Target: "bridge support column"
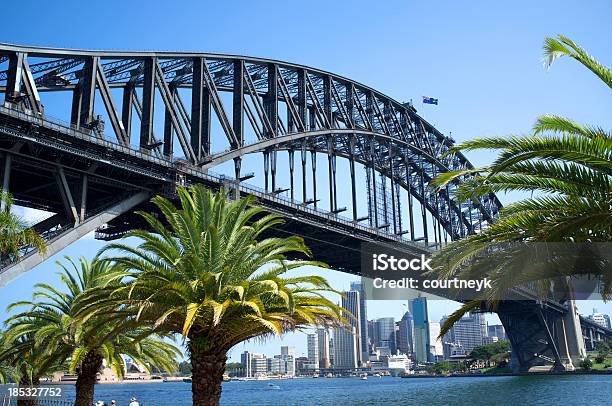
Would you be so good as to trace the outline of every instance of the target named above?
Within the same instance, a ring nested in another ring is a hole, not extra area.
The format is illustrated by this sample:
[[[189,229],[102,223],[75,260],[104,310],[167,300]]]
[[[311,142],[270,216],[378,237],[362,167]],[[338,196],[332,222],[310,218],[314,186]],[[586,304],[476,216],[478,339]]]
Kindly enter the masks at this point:
[[[424,236],[424,241],[427,247],[429,243],[428,232],[427,220],[426,209],[426,202],[425,200],[427,195],[425,191],[424,170],[423,159],[421,156],[420,163],[420,185],[421,193],[423,200],[421,204],[422,224]],[[435,229],[434,232],[435,235]]]
[[[264,183],[265,191],[268,192],[269,190],[269,182],[268,176],[269,170],[269,151],[265,151],[263,152],[264,162]]]
[[[294,182],[294,150],[290,149],[288,153],[289,166],[290,172],[290,197],[292,201],[295,199]]]
[[[240,181],[241,175],[241,163],[242,159],[239,157],[235,158],[234,157],[234,161],[235,177],[237,183],[241,182]]]
[[[316,210],[317,206],[317,198],[316,177],[316,151],[312,149],[311,154],[311,160],[313,188],[313,201],[314,207]]]
[[[302,202],[304,203],[308,200],[307,195],[307,181],[306,172],[307,160],[306,147],[305,142],[302,142],[301,149],[301,153],[302,175]]]
[[[562,325],[563,329],[563,333],[567,342],[567,354],[566,356],[573,366],[578,365],[582,359],[586,358],[586,350],[581,328],[579,315],[574,301],[573,299],[568,301],[568,311],[564,317]]]
[[[3,176],[2,181],[2,192],[10,192],[9,187],[10,181],[10,177],[12,161],[12,155],[6,152],[5,157],[4,166],[2,176]],[[6,211],[6,203],[4,199],[0,199],[0,211]]]
[[[330,204],[329,202],[330,212],[334,212],[337,208],[336,201],[336,162],[335,158],[333,145],[333,141],[332,137],[328,137],[327,141],[328,163],[329,189],[329,194]]]
[[[354,151],[354,136],[351,139],[351,151],[349,156],[349,160],[351,181],[351,195],[352,205],[353,221],[357,221],[358,216],[357,205],[356,190],[355,167],[355,159],[353,151]]]
[[[273,149],[270,154],[271,168],[271,183],[272,187],[271,189],[273,193],[276,193],[277,188],[276,185],[276,174],[277,164],[276,166],[277,160],[277,150]]]
[[[538,301],[521,301],[512,300],[500,302],[496,310],[506,332],[512,347],[512,353],[510,365],[514,372],[527,372],[534,367],[544,368],[559,371],[565,371],[565,364],[562,359],[559,347],[562,342],[553,328],[564,315],[557,310],[543,307]]]
[[[406,158],[404,162],[406,175],[407,194],[409,222],[409,231],[411,240],[413,241],[415,240],[414,229],[413,200],[412,199],[412,183],[410,178],[410,174],[411,170],[410,165]]]
[[[71,218],[75,225],[79,223],[80,219],[72,193],[66,176],[64,170],[61,166],[58,166],[57,171],[57,181],[61,199],[63,203],[66,214],[68,218]]]

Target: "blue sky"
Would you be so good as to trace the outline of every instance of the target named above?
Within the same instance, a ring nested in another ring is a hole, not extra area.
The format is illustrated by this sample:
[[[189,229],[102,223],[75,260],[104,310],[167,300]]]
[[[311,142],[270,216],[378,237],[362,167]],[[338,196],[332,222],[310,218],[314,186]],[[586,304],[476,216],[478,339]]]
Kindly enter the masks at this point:
[[[543,68],[541,45],[546,36],[564,34],[584,46],[603,63],[612,65],[612,51],[610,47],[612,3],[605,1],[516,1],[505,4],[501,2],[330,1],[288,2],[256,1],[202,1],[146,2],[109,1],[101,2],[66,1],[49,3],[26,0],[3,5],[5,18],[0,26],[0,41],[21,44],[96,49],[177,50],[231,53],[273,58],[320,68],[357,80],[402,101],[419,101],[422,94],[440,99],[439,106],[417,105],[419,113],[445,133],[459,141],[481,136],[527,133],[539,114],[556,113],[609,129],[612,101],[609,90],[587,71],[569,60],[558,61],[549,72]],[[54,264],[48,261],[0,291],[0,308],[31,293],[33,284],[39,281],[53,281]],[[369,304],[368,312],[371,317],[394,316],[398,319],[404,310],[400,303],[376,303]],[[92,256],[102,244],[91,239],[83,239],[61,254]],[[244,348],[278,353],[279,339],[240,345],[232,354],[235,359]],[[456,308],[451,302],[437,302],[430,305],[431,319],[437,319]],[[351,277],[329,271],[327,275],[338,289],[348,288]],[[305,350],[305,336],[291,334],[282,344],[297,345],[298,353]],[[467,155],[477,164],[486,163],[493,157],[485,153]],[[581,312],[589,313],[594,303],[580,303]],[[601,310],[612,313],[612,305],[594,304]],[[508,203],[513,196],[501,196],[503,202]]]

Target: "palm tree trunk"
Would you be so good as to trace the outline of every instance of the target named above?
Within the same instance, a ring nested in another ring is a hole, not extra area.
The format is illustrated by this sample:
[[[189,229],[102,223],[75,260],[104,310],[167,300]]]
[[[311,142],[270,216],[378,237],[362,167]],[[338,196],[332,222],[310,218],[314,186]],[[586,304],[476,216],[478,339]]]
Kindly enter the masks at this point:
[[[31,399],[18,399],[17,402],[17,406],[36,406],[38,405],[38,401],[35,397]],[[26,387],[30,386],[34,387],[39,386],[40,382],[40,379],[35,377],[33,378],[31,384],[30,381],[29,376],[21,378],[23,379],[19,382],[24,382],[28,384],[24,385],[20,384],[20,386],[26,386]]]
[[[78,371],[78,375],[76,383],[76,395],[75,406],[92,406],[94,399],[94,391],[97,375],[101,368],[103,359],[102,356],[95,352],[90,351],[83,360]]]
[[[207,349],[200,348],[191,341],[189,345],[192,369],[192,398],[193,406],[215,406],[219,405],[221,394],[223,376],[227,359],[227,352],[219,349],[214,346],[207,346]]]

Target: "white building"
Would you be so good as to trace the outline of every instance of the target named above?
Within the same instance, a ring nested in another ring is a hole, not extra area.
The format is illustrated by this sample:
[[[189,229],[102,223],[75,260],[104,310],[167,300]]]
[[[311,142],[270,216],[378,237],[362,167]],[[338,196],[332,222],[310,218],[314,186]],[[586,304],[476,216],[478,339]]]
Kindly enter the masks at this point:
[[[495,336],[485,336],[487,337],[483,337],[483,345],[486,345],[495,343],[499,341],[499,337]]]
[[[307,334],[307,349],[308,363],[316,366],[314,369],[318,369],[319,363],[319,351],[318,334]]]
[[[440,334],[441,330],[440,323],[436,322],[429,322],[429,335],[430,339],[429,348],[429,355],[428,359],[430,359],[435,362],[443,358],[444,355],[442,341],[438,338]]]
[[[268,364],[267,359],[265,355],[260,353],[252,353],[248,351],[244,351],[241,355],[241,362],[244,368],[246,377],[251,377],[266,376],[268,369]]]
[[[610,324],[610,317],[607,315],[598,312],[596,308],[594,308],[592,314],[588,316],[589,319],[603,327],[608,328],[612,328]]]
[[[274,375],[295,376],[295,360],[293,355],[284,355],[275,355],[274,358],[267,358],[267,373],[270,375]]]

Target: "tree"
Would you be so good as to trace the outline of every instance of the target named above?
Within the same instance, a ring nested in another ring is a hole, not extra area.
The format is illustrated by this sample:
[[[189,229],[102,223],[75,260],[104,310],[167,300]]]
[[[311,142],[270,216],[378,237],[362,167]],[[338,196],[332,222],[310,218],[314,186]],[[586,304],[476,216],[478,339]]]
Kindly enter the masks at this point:
[[[13,316],[7,322],[7,335],[19,341],[20,337],[33,337],[27,342],[32,342],[40,360],[51,363],[69,359],[68,370],[77,373],[75,406],[89,406],[93,403],[94,389],[97,374],[101,369],[105,361],[120,379],[125,371],[125,362],[123,356],[128,356],[149,370],[153,366],[172,371],[176,366],[175,358],[181,354],[177,348],[161,339],[152,328],[144,326],[122,313],[120,307],[115,307],[112,313],[89,315],[85,318],[77,318],[76,314],[80,309],[78,301],[83,294],[101,288],[112,274],[109,264],[101,261],[89,262],[81,257],[78,265],[69,258],[65,258],[72,270],[57,262],[61,269],[59,275],[67,291],[62,291],[47,284],[39,284],[35,285],[34,301],[17,302],[9,307],[9,311],[26,305],[28,309]]]
[[[580,368],[586,371],[590,371],[592,369],[593,365],[592,359],[586,358],[580,362]]]
[[[87,301],[87,306],[103,310],[108,302],[112,308],[117,301],[125,305],[125,310],[168,332],[181,333],[186,340],[192,368],[193,405],[216,405],[220,402],[222,380],[229,350],[238,343],[253,338],[280,334],[307,326],[337,324],[344,321],[340,307],[321,294],[334,291],[323,277],[315,276],[285,276],[288,271],[307,265],[325,266],[319,262],[302,260],[289,261],[287,257],[308,256],[310,252],[299,237],[263,238],[265,232],[283,222],[281,217],[264,213],[263,209],[252,206],[255,200],[251,197],[229,202],[226,192],[214,193],[199,185],[178,190],[179,207],[159,195],[152,200],[162,214],[161,219],[150,213],[139,213],[152,231],[136,230],[126,235],[141,240],[137,248],[121,243],[108,245],[103,252],[114,250],[120,253],[106,259],[131,278],[123,287],[94,295]]]
[[[25,247],[30,246],[42,253],[46,251],[46,244],[42,237],[34,230],[19,216],[11,212],[12,207],[14,203],[12,196],[7,192],[0,189],[0,205],[4,205],[4,210],[0,210],[0,260],[13,260],[18,259],[21,255],[21,250]]]
[[[40,384],[41,378],[49,376],[54,372],[61,369],[66,366],[65,360],[45,356],[44,349],[35,345],[34,335],[30,333],[14,335],[14,332],[9,331],[4,333],[0,336],[0,375],[2,383],[9,381],[14,382],[21,386],[36,386]],[[37,399],[17,399],[17,406],[37,406]]]
[[[435,270],[443,277],[459,276],[466,279],[488,276],[493,282],[494,289],[456,312],[441,329],[442,335],[452,326],[452,322],[469,310],[479,306],[481,301],[496,302],[508,289],[532,281],[541,293],[548,291],[554,278],[562,282],[572,275],[596,274],[602,278],[604,299],[612,297],[612,271],[605,250],[598,249],[595,243],[612,241],[612,183],[612,133],[596,126],[582,125],[568,118],[552,115],[538,117],[532,135],[522,136],[481,138],[465,142],[452,150],[468,151],[486,149],[500,151],[497,159],[490,165],[478,168],[453,171],[440,175],[432,184],[439,189],[452,184],[458,185],[454,197],[458,202],[474,201],[479,197],[495,192],[523,191],[532,193],[532,197],[511,204],[503,209],[497,221],[481,232],[451,244],[439,252],[434,261],[437,265]],[[559,57],[566,56],[573,58],[597,75],[608,87],[612,87],[612,69],[602,65],[568,38],[561,36],[555,39],[547,38],[544,43],[544,55],[548,67]],[[565,260],[562,255],[545,257],[542,261],[533,261],[529,254],[531,242],[581,243]],[[584,251],[577,260],[577,250]]]
[[[489,366],[491,362],[496,364],[505,359],[509,356],[510,346],[510,342],[506,340],[503,340],[496,342],[479,346],[473,348],[469,356],[471,359],[485,361]]]
[[[192,371],[191,364],[191,363],[187,361],[183,361],[181,362],[180,362],[178,367],[178,371],[181,375],[186,376],[190,375]]]
[[[612,340],[605,340],[596,343],[596,349],[598,350],[598,354],[604,357],[604,358],[608,356],[610,353],[611,349],[610,349],[612,342]]]

